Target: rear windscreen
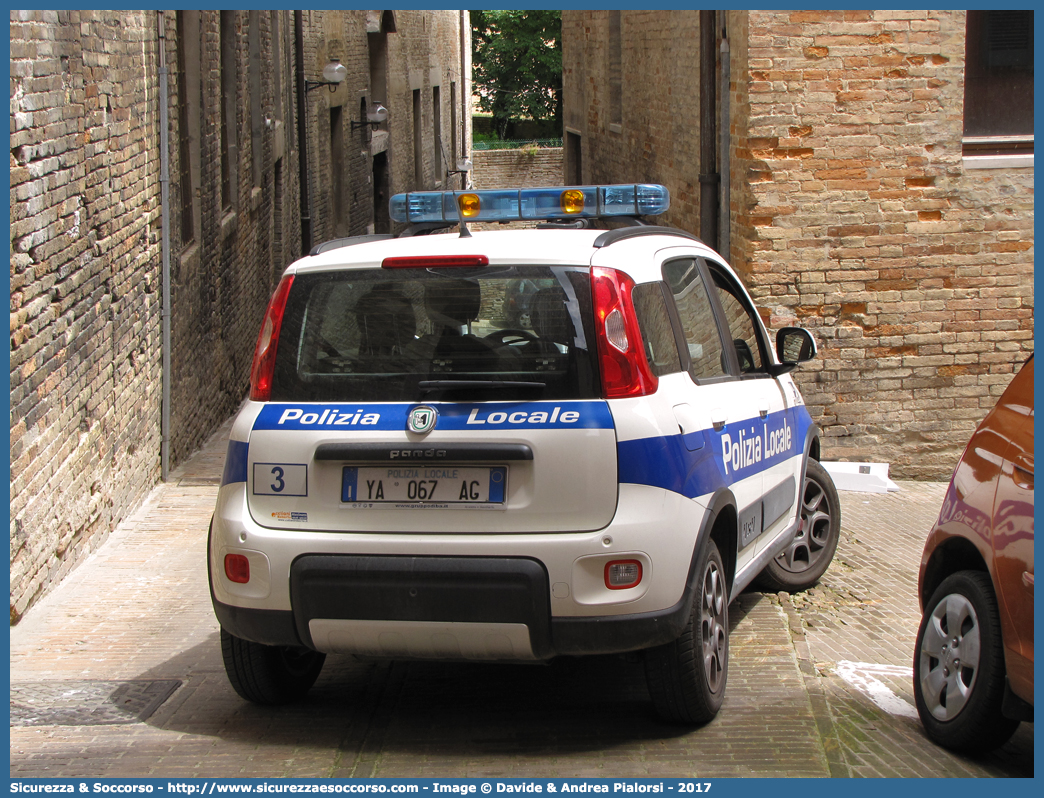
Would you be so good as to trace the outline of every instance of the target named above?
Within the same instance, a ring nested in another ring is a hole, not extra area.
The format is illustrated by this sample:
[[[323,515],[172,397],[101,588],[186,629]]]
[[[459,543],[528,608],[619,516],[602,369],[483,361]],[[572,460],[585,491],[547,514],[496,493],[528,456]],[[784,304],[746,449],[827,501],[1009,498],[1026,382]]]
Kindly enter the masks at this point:
[[[590,273],[585,269],[565,267],[485,267],[481,269],[380,269],[301,274],[295,277],[285,311],[277,352],[272,401],[457,401],[597,398],[599,391],[591,325]]]

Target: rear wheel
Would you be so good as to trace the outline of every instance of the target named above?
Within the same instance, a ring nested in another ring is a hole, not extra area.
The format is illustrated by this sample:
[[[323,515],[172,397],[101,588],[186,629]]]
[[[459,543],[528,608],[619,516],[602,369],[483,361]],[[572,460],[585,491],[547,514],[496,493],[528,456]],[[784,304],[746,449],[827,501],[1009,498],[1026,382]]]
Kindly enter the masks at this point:
[[[757,579],[757,587],[773,592],[798,592],[815,585],[831,563],[838,543],[840,530],[840,504],[837,492],[829,473],[816,461],[810,458],[807,463],[801,498],[800,526],[789,546],[766,566]]]
[[[325,661],[325,654],[304,648],[265,645],[236,637],[222,629],[221,634],[222,653],[227,676],[235,691],[243,698],[256,704],[271,705],[288,703],[303,697],[316,681]]]
[[[714,541],[709,541],[697,571],[700,576],[699,588],[692,607],[688,623],[681,637],[670,643],[647,650],[644,657],[647,685],[657,714],[666,721],[690,724],[703,724],[714,718],[721,706],[727,681],[728,659],[728,598],[724,570],[718,549]]]
[[[976,571],[961,571],[945,579],[927,604],[916,641],[914,665],[914,693],[917,710],[928,736],[936,743],[955,750],[984,752],[1005,744],[1020,723],[1002,715],[1005,673],[998,607],[989,574]]]

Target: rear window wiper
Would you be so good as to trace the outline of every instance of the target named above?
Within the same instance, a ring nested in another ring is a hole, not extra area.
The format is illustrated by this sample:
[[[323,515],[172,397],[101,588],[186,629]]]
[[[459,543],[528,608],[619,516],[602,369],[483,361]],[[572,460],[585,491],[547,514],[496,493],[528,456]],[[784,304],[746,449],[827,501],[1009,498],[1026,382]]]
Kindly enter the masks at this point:
[[[480,390],[486,389],[526,388],[541,389],[547,387],[545,382],[504,380],[425,380],[419,382],[419,388],[424,391],[470,389]]]

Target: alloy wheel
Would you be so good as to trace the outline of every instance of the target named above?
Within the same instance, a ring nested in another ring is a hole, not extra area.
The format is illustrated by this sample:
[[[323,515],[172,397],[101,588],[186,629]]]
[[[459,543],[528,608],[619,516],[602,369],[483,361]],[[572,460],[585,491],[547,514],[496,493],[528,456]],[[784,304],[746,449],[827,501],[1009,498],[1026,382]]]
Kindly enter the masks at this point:
[[[921,690],[925,706],[939,721],[950,721],[963,710],[972,693],[978,673],[981,653],[980,626],[978,617],[970,601],[963,595],[952,593],[945,596],[932,610],[924,632],[918,653]]]
[[[809,474],[805,479],[802,493],[801,524],[791,544],[776,558],[776,562],[785,570],[794,573],[806,571],[814,567],[828,549],[832,522],[830,505],[824,485]]]
[[[702,604],[701,622],[702,626],[702,653],[705,665],[704,671],[710,691],[715,694],[720,688],[727,664],[726,660],[727,656],[726,603],[724,581],[716,562],[710,561],[705,572],[701,598]]]

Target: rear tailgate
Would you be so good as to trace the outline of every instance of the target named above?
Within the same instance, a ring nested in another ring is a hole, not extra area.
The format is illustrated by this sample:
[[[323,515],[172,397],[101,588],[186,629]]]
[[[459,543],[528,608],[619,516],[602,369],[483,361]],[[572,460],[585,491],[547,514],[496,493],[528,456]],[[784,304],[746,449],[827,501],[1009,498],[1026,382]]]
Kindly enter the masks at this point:
[[[252,517],[260,526],[308,530],[462,534],[591,531],[607,526],[615,512],[617,500],[616,437],[609,408],[603,400],[552,400],[527,402],[367,403],[306,403],[276,402],[261,404],[249,437],[247,464],[248,505]],[[424,435],[406,431],[410,414],[417,407],[430,407],[438,413],[434,429]]]

